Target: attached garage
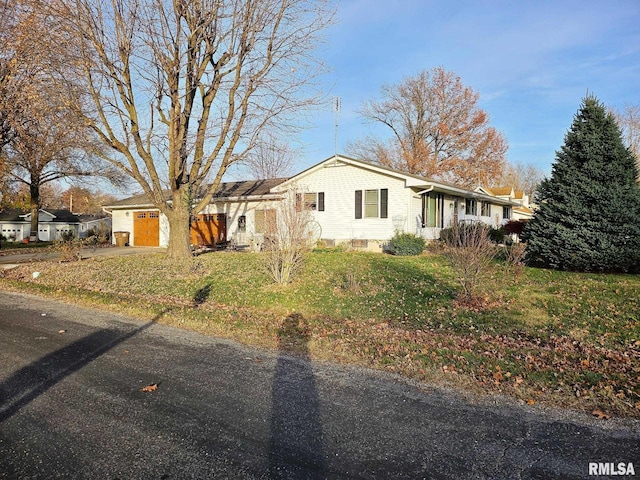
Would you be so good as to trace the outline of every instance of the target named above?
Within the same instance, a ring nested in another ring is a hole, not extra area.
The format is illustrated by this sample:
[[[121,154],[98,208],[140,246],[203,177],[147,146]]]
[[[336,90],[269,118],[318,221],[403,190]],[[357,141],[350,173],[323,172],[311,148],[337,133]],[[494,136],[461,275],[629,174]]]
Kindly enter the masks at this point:
[[[216,244],[225,242],[227,237],[226,230],[226,214],[201,214],[195,215],[191,224],[190,241],[192,245],[203,246],[212,246]]]
[[[159,211],[134,211],[133,232],[133,245],[138,246],[159,246],[160,240],[160,233]]]
[[[254,229],[254,212],[258,211],[262,212],[262,217],[258,218],[259,228],[263,228],[269,219],[263,211],[273,209],[282,198],[282,194],[273,194],[269,191],[286,179],[269,179],[267,180],[241,181],[221,184],[209,204],[202,210],[193,212],[190,233],[190,243],[195,246],[213,246],[232,241],[245,245],[253,235],[262,234]],[[103,210],[112,216],[112,232],[129,232],[132,246],[168,246],[170,234],[168,218],[151,202],[146,194],[140,194],[103,206]],[[170,205],[172,196],[171,191],[165,191],[162,198]]]

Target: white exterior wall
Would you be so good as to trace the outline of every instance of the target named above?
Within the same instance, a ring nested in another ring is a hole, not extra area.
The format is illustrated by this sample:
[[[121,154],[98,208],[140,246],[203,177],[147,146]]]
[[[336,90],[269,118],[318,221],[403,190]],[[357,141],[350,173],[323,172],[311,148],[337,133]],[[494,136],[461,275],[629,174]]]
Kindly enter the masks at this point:
[[[503,217],[503,207],[498,205],[491,205],[491,210],[490,225],[495,228],[499,227],[505,223]]]
[[[422,199],[420,195],[416,195],[417,191],[412,193],[410,203],[411,201],[411,209],[412,215],[411,215],[407,231],[408,233],[412,233],[420,237],[423,233],[424,228],[422,226],[423,221],[422,216]]]
[[[314,171],[303,177],[290,188],[301,193],[325,192],[325,211],[313,211],[314,218],[322,227],[321,239],[334,239],[337,243],[358,239],[377,240],[383,242],[394,236],[396,230],[414,232],[415,214],[412,210],[413,204],[411,200],[413,192],[405,186],[404,180],[351,165],[342,165],[336,166],[327,166]],[[365,190],[373,190],[388,189],[388,218],[355,218],[355,190],[362,190],[364,199]]]
[[[112,232],[126,231],[130,233],[130,241],[132,241],[133,235],[133,216],[130,210],[112,210]],[[115,235],[112,235],[112,243],[115,244],[116,242]]]
[[[160,213],[159,218],[159,246],[163,247],[167,247],[169,244],[169,225],[168,218],[162,213]],[[132,244],[135,246],[135,243]]]
[[[460,220],[482,222],[494,228],[498,228],[505,223],[503,216],[503,205],[490,204],[490,216],[482,215],[481,202],[479,199],[477,205],[477,215],[465,215],[465,208],[460,208]],[[464,202],[464,199],[460,200]]]

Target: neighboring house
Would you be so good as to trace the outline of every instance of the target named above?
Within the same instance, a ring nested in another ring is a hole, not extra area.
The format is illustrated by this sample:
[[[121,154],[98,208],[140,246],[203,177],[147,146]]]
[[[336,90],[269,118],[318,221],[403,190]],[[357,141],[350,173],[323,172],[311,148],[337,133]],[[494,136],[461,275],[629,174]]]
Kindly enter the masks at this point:
[[[499,226],[512,218],[512,209],[519,205],[511,200],[469,190],[343,156],[334,156],[288,179],[281,179],[226,183],[221,185],[210,205],[196,216],[192,226],[192,243],[197,245],[229,241],[242,245],[248,245],[265,232],[266,225],[277,215],[278,207],[288,191],[304,195],[304,204],[322,230],[320,236],[328,245],[346,242],[357,247],[380,250],[397,231],[408,232],[430,239],[438,239],[442,229],[457,221],[480,221],[493,226]],[[165,246],[168,242],[168,221],[149,201],[146,195],[138,195],[104,207],[112,215],[114,232],[123,231],[130,232],[130,245],[146,245]]]
[[[210,245],[232,241],[239,245],[250,245],[254,235],[264,233],[269,212],[274,211],[282,196],[278,194],[271,193],[271,189],[286,179],[242,181],[223,183],[216,192],[210,204],[203,211],[195,213],[192,223],[191,242],[195,245]],[[102,208],[112,215],[112,232],[129,232],[129,245],[138,246],[167,246],[169,239],[169,227],[167,219],[149,200],[147,195],[141,194],[115,202]],[[170,191],[164,194],[169,198]]]
[[[80,221],[79,232],[79,238],[87,238],[90,232],[104,232],[111,233],[111,224],[112,220],[110,216],[101,216],[80,214],[82,215],[78,215]]]
[[[514,190],[513,187],[495,187],[489,188],[483,187],[479,187],[476,191],[511,201],[518,204],[512,210],[512,220],[530,220],[534,215],[533,205],[530,203],[529,196],[522,191]]]
[[[51,241],[61,239],[63,234],[72,234],[77,239],[80,229],[80,221],[79,217],[68,210],[40,209],[39,214],[38,239],[42,241]],[[6,241],[11,241],[18,242],[30,238],[31,218],[31,213],[15,209],[11,209],[0,212],[0,232]]]

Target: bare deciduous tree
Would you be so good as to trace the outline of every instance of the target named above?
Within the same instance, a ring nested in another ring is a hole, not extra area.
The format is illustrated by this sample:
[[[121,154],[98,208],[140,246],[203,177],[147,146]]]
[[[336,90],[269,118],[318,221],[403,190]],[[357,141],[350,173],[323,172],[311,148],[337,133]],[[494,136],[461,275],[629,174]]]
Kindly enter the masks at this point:
[[[14,38],[17,28],[17,20],[21,14],[22,9],[19,2],[0,1],[0,162],[3,162],[2,150],[11,140],[13,136],[11,121],[17,109],[16,95],[19,91],[24,78],[19,75],[17,71],[19,64],[14,47]]]
[[[21,182],[10,182],[0,204],[0,207],[24,210],[30,209],[31,202],[29,186]],[[41,208],[51,208],[55,209],[62,208],[59,200],[63,190],[57,182],[52,182],[41,185],[39,195],[39,199]]]
[[[413,174],[436,178],[467,187],[494,184],[501,176],[504,168],[507,143],[503,135],[490,125],[488,114],[477,106],[479,95],[470,88],[463,85],[459,77],[441,67],[437,67],[406,78],[398,85],[386,85],[382,87],[382,99],[367,101],[359,113],[370,122],[388,127],[392,133],[391,140],[385,141],[369,138],[348,147],[353,154]]]
[[[1,66],[3,73],[0,79],[0,115],[3,127],[3,147],[2,155],[9,180],[22,183],[29,188],[31,219],[31,240],[38,240],[39,210],[41,206],[40,189],[44,185],[69,176],[95,175],[100,173],[98,165],[90,161],[90,154],[96,151],[85,123],[76,113],[83,98],[82,91],[75,82],[75,66],[69,55],[70,44],[64,31],[56,28],[57,24],[44,13],[42,4],[36,0],[20,2],[5,2],[5,7],[10,4],[12,19],[9,33],[2,36],[3,48]]]
[[[92,111],[84,111],[84,119],[112,151],[105,158],[139,183],[154,205],[166,215],[170,228],[168,256],[177,260],[190,256],[189,217],[192,210],[199,211],[208,204],[229,166],[245,157],[264,129],[276,126],[284,131],[296,127],[289,114],[315,105],[319,98],[309,87],[323,67],[312,55],[320,34],[334,14],[323,0],[58,0],[67,10],[57,9],[58,18],[66,18],[81,42],[79,50],[92,100]]]
[[[282,178],[291,176],[295,159],[296,151],[271,132],[265,132],[251,151],[247,153],[244,162],[252,176],[257,179],[263,179]]]
[[[613,108],[611,112],[622,132],[625,142],[635,157],[638,168],[638,178],[640,182],[640,104],[627,104],[622,112]]]
[[[112,204],[117,198],[98,189],[91,189],[82,187],[75,185],[60,193],[56,199],[57,208],[65,208],[70,210],[75,213],[97,215],[102,214],[102,206]]]
[[[506,166],[501,179],[499,181],[500,186],[512,187],[516,190],[520,190],[529,196],[530,200],[534,198],[534,194],[537,187],[544,178],[544,174],[541,170],[530,164],[514,163],[509,162]],[[498,186],[497,184],[493,186]]]

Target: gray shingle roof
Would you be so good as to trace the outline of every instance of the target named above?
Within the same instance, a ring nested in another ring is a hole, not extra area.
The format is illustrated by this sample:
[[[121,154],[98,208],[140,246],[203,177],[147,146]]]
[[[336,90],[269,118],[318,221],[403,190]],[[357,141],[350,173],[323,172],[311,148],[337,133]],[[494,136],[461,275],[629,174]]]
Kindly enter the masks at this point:
[[[244,197],[268,195],[272,188],[287,180],[287,178],[280,178],[278,179],[270,179],[228,182],[220,184],[214,195],[214,200],[218,201],[234,197]],[[141,205],[151,205],[152,203],[147,194],[138,194],[112,203],[107,207],[115,207]],[[168,201],[171,197],[171,193],[168,189],[163,192],[163,198]]]
[[[72,223],[76,223],[80,222],[79,217],[68,210],[62,209],[52,209],[42,208],[41,211],[45,211],[55,216],[53,220],[55,222]],[[24,222],[27,220],[22,216],[28,214],[31,212],[17,209],[8,209],[0,212],[0,221],[9,222]]]

